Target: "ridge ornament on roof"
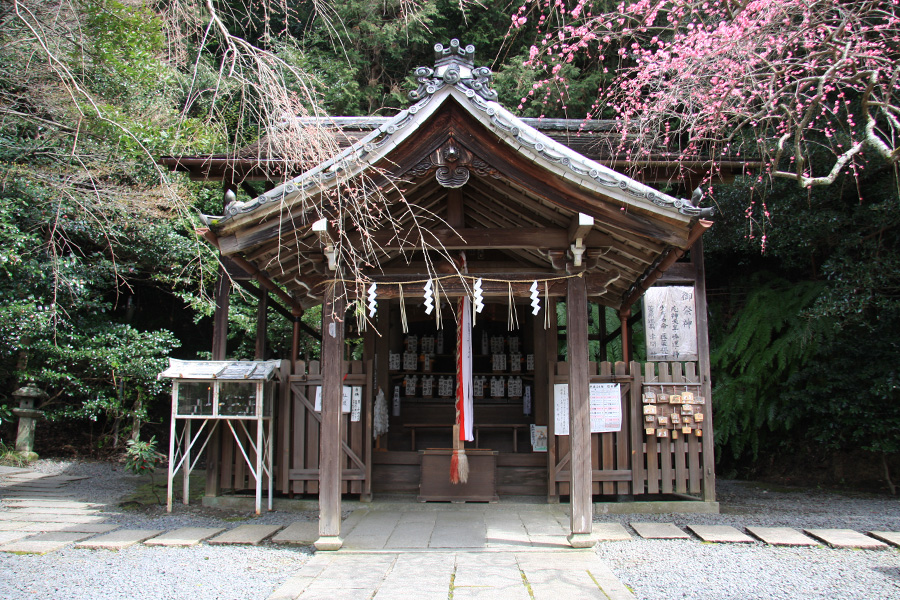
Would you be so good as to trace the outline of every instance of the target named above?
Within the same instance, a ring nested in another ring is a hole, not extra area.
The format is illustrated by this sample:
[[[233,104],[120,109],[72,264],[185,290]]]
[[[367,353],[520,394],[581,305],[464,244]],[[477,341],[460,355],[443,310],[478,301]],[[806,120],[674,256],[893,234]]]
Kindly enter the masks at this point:
[[[474,68],[474,57],[475,47],[471,44],[462,49],[458,39],[452,39],[448,48],[439,43],[434,46],[436,60],[434,69],[423,66],[418,67],[414,73],[419,85],[417,90],[411,91],[408,95],[410,99],[417,102],[428,95],[432,95],[446,85],[458,85],[473,92],[488,101],[497,101],[498,97],[497,92],[490,87],[493,76],[492,71],[486,66]]]

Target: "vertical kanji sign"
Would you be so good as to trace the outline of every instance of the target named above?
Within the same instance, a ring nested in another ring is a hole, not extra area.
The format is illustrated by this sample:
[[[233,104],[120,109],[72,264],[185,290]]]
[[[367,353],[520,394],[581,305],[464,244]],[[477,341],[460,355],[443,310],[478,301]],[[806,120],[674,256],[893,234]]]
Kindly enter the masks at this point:
[[[647,357],[648,361],[698,361],[698,350],[694,288],[687,286],[660,286],[648,288],[644,296],[644,323],[646,339]]]

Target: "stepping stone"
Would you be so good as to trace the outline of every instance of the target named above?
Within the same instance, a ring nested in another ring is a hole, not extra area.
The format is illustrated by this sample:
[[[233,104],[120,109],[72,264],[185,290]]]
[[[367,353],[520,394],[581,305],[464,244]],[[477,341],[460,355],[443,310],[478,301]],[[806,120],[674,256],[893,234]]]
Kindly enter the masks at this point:
[[[91,536],[91,534],[82,533],[60,532],[55,532],[38,535],[13,542],[0,546],[0,552],[39,554],[45,554],[59,549],[76,542],[81,541]]]
[[[592,537],[600,542],[611,541],[628,541],[632,540],[632,536],[628,532],[620,523],[594,523],[592,527]]]
[[[99,509],[105,507],[102,504],[67,500],[55,500],[51,499],[33,500],[17,498],[13,499],[5,499],[5,503],[10,509],[29,508],[48,508],[53,509],[57,508],[70,509]]]
[[[163,533],[163,530],[126,530],[117,531],[103,535],[84,541],[76,543],[75,547],[80,548],[118,550],[126,548]]]
[[[820,540],[833,547],[838,548],[883,549],[889,547],[885,543],[849,529],[805,529],[804,532],[813,537]]]
[[[7,476],[7,480],[14,480],[18,479],[25,480],[40,479],[48,477],[48,475],[42,473],[38,473],[26,471],[19,472],[13,473]]]
[[[271,541],[275,543],[286,544],[305,545],[309,545],[315,542],[318,538],[318,522],[312,521],[298,521],[293,523],[273,537]]]
[[[30,515],[38,515],[42,516],[47,515],[89,515],[99,513],[99,509],[87,508],[74,508],[52,507],[37,507],[30,504],[18,506],[10,506],[10,513],[26,513]],[[40,520],[37,517],[31,520]]]
[[[31,523],[24,526],[20,531],[43,532],[60,532],[77,533],[100,534],[109,532],[119,528],[121,525],[113,524],[96,523],[80,524],[58,523]]]
[[[0,531],[0,545],[16,541],[25,538],[29,536],[35,535],[35,532],[19,531]]]
[[[733,527],[729,526],[688,525],[688,528],[704,542],[721,543],[751,543],[755,540]]]
[[[243,544],[256,545],[282,528],[280,525],[242,525],[234,529],[225,532],[209,540],[208,544]]]
[[[224,528],[185,527],[164,534],[145,541],[144,544],[148,546],[193,546],[224,531]]]
[[[634,522],[630,524],[641,537],[645,539],[690,539],[689,535],[672,523]]]
[[[746,528],[751,534],[767,544],[777,546],[815,546],[819,543],[796,530],[785,527],[764,527],[748,526]]]
[[[0,521],[19,521],[57,523],[77,524],[96,523],[100,523],[106,520],[106,517],[78,514],[80,515],[58,515],[36,514],[30,512],[25,509],[21,509],[13,512],[0,512]]]
[[[900,547],[900,533],[896,532],[874,531],[868,531],[868,535],[892,545]]]

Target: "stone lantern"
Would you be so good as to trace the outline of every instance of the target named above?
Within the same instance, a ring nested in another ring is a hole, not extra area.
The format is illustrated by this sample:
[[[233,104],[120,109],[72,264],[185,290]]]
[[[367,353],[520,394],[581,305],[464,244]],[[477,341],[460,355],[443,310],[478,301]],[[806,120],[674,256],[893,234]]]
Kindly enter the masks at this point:
[[[13,408],[11,412],[19,418],[18,430],[16,441],[16,452],[24,459],[29,461],[37,459],[38,455],[33,451],[35,435],[36,420],[44,417],[44,412],[35,408],[37,401],[48,396],[44,392],[31,383],[27,383],[12,393],[13,397],[19,400],[19,408]]]

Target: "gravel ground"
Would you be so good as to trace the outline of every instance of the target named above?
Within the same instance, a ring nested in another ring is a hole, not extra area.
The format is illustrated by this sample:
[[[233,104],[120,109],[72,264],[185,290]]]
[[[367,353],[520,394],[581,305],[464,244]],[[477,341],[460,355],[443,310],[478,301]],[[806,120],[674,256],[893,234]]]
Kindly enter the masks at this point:
[[[717,488],[722,514],[596,515],[596,522],[621,522],[635,536],[631,542],[611,542],[598,545],[596,551],[640,600],[686,599],[707,600],[851,600],[900,600],[900,551],[835,550],[824,547],[802,548],[775,548],[761,544],[707,544],[696,540],[642,540],[627,523],[639,521],[673,522],[684,528],[689,524],[784,526],[796,528],[849,528],[864,532],[870,530],[900,531],[900,501],[884,496],[766,487],[750,483],[719,480]],[[40,557],[0,554],[0,599],[36,598],[72,600],[134,598],[210,600],[265,598],[304,564],[310,555],[310,549],[264,544],[258,547],[236,547],[152,548],[137,546],[116,553],[69,548]],[[289,523],[296,520],[316,519],[316,513],[271,512],[257,518],[250,513],[224,512],[178,504],[171,516],[161,507],[137,511],[121,510],[117,501],[132,492],[143,479],[126,473],[120,464],[42,460],[32,467],[47,474],[86,475],[89,479],[70,483],[63,489],[76,497],[107,504],[103,515],[126,528],[171,529],[188,525],[232,528],[245,523]]]
[[[265,599],[308,560],[312,553],[310,547],[290,547],[263,542],[260,546],[217,546],[203,545],[187,548],[154,548],[137,545],[118,552],[68,548],[42,556],[0,554],[0,598],[7,600],[38,598],[45,600],[112,600],[127,599],[178,600],[240,600]],[[246,513],[205,509],[196,504],[186,507],[176,503],[171,514],[165,513],[165,506],[149,507],[138,511],[121,509],[117,502],[149,479],[128,474],[120,464],[99,462],[39,460],[30,466],[33,470],[51,475],[85,476],[89,478],[66,484],[62,489],[67,494],[86,501],[106,504],[101,514],[110,523],[119,523],[123,528],[169,530],[189,526],[233,528],[243,524],[285,524],[318,517],[308,512],[287,513],[274,511],[256,518],[252,512]],[[164,474],[159,474],[156,479],[164,481]]]
[[[707,544],[697,540],[645,540],[638,537],[628,522],[672,522],[684,528],[689,524],[730,525],[742,530],[747,525],[805,528],[848,528],[863,532],[874,530],[900,531],[900,502],[894,498],[864,494],[836,493],[817,490],[769,488],[750,483],[719,480],[717,488],[722,514],[598,515],[595,522],[620,522],[636,537],[630,542],[601,543],[596,550],[622,582],[631,588],[640,600],[686,599],[701,600],[787,600],[828,599],[879,600],[900,599],[900,551],[894,548],[880,551],[836,549],[824,547],[800,548],[776,548],[761,544]]]

